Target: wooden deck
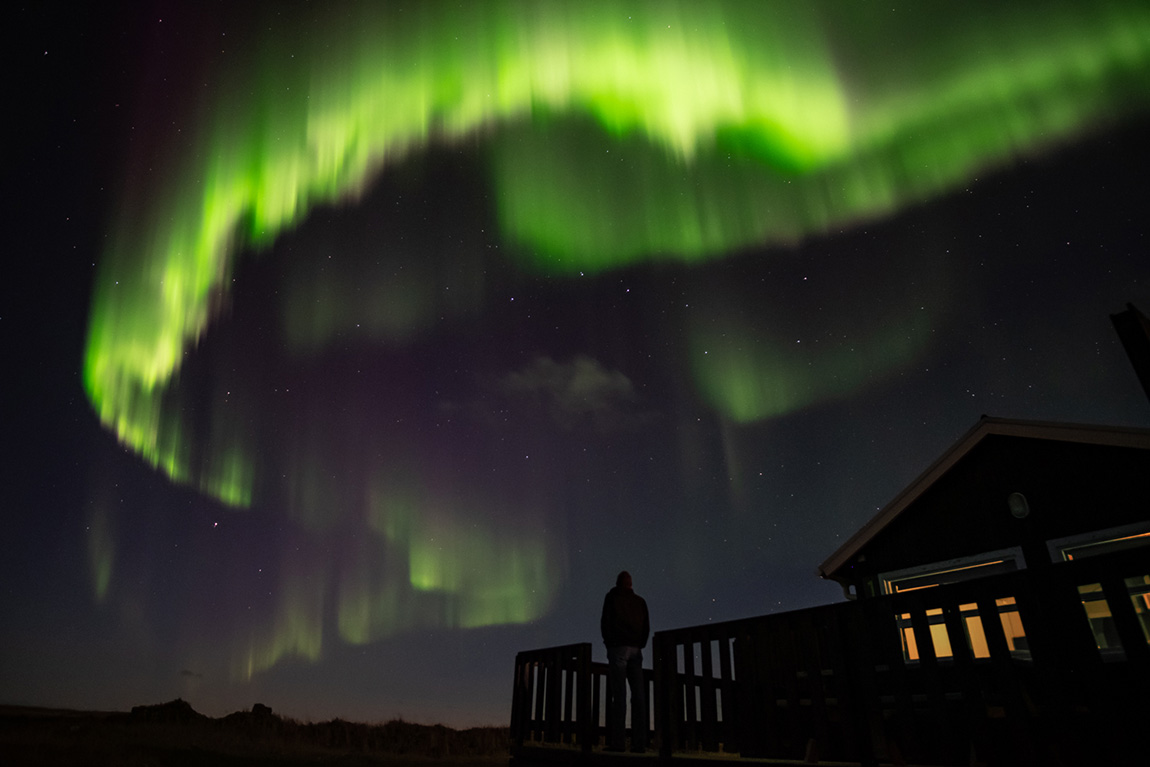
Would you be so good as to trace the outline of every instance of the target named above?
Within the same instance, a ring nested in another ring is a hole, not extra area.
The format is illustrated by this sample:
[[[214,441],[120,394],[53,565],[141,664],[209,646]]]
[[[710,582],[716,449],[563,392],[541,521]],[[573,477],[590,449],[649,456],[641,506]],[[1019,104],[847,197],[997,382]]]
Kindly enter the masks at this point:
[[[605,752],[596,747],[590,754],[583,754],[577,749],[540,746],[528,746],[516,751],[510,761],[511,767],[563,767],[567,765],[587,765],[591,767],[653,767],[665,763],[657,752],[649,750],[644,754],[620,753]],[[816,761],[756,758],[742,758],[735,754],[713,754],[701,753],[676,753],[673,759],[675,767],[722,767],[723,763],[745,767],[760,765],[767,767],[810,767],[812,763],[830,767],[856,767],[857,762]]]
[[[1143,765],[1149,760],[1143,732],[1150,719],[1150,553],[1137,549],[907,593],[656,633],[652,643],[653,669],[647,670],[654,750],[645,755],[603,753],[607,664],[593,662],[591,643],[520,652],[516,659],[511,726],[513,763],[519,767],[578,764],[612,767],[654,762],[681,765],[734,761],[770,764],[1077,765]]]

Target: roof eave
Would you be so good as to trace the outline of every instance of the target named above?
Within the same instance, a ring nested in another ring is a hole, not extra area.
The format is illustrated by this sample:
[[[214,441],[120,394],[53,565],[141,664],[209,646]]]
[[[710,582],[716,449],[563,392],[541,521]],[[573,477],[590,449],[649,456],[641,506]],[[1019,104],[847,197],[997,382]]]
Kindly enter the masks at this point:
[[[865,524],[817,568],[820,577],[838,580],[838,572],[875,536],[985,438],[995,434],[1061,441],[1150,449],[1150,429],[1005,419],[983,415],[980,420],[912,482]]]

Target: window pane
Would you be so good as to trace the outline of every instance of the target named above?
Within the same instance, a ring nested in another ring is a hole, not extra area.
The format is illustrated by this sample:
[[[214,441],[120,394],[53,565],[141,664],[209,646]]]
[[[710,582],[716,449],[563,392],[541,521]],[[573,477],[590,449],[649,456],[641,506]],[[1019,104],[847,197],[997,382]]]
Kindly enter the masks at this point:
[[[896,617],[904,659],[904,661],[917,663],[919,658],[916,641],[911,623],[911,617],[909,613],[902,613]]]
[[[989,658],[990,654],[982,622],[975,603],[960,604],[960,613],[963,621],[967,642],[975,659]]]
[[[1013,657],[1029,659],[1030,655],[1025,632],[1014,596],[996,599],[996,604],[1008,647]]]
[[[1116,629],[1108,602],[1105,597],[1100,583],[1079,585],[1078,589],[1084,610],[1097,646],[1103,657],[1116,659],[1124,657],[1124,651]]]
[[[1134,609],[1147,642],[1150,645],[1150,575],[1144,575],[1139,577],[1127,578],[1125,582],[1134,605]]]
[[[884,593],[900,593],[960,582],[1019,569],[1019,563],[1013,551],[1007,551],[1005,557],[979,558],[990,556],[985,555],[956,562],[913,568],[909,571],[898,571],[881,575]]]
[[[1061,549],[1063,558],[1068,561],[1127,549],[1145,545],[1150,541],[1150,533],[1139,533],[1139,534],[1124,536],[1072,545],[1066,545]]]
[[[936,657],[940,659],[954,657],[944,619],[942,608],[928,609],[926,613],[930,624],[930,634]]]

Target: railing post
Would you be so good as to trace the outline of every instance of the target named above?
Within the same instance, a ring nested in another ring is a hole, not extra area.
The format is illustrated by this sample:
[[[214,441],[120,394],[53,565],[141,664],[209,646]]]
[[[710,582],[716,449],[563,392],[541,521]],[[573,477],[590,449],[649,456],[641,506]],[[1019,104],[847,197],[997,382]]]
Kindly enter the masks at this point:
[[[694,661],[694,633],[690,632],[684,639],[683,648],[683,659],[684,669],[681,685],[684,692],[685,709],[681,718],[677,716],[677,724],[682,728],[686,746],[693,750],[698,750],[698,721],[696,700],[697,680]]]
[[[660,633],[655,633],[653,640],[654,698],[653,702],[657,734],[659,741],[659,757],[664,760],[670,760],[677,733],[674,699],[677,689],[675,677],[676,672],[674,643],[670,642]]]
[[[703,632],[700,638],[700,675],[699,688],[701,725],[700,742],[703,750],[712,751],[717,751],[719,739],[718,728],[718,714],[715,694],[716,688],[714,676],[714,661],[712,657],[711,646],[712,641],[709,633]]]
[[[732,672],[731,642],[732,638],[730,633],[724,633],[719,640],[719,657],[720,679],[719,686],[721,701],[722,726],[718,728],[720,741],[728,752],[736,752],[739,748],[737,730],[737,724],[739,715]]]
[[[523,658],[523,652],[516,655],[512,703],[512,714],[510,728],[510,736],[514,747],[521,747],[524,741],[523,726],[523,702],[527,686],[524,678],[526,673],[527,665]]]
[[[577,729],[581,751],[585,754],[591,754],[593,743],[597,738],[597,721],[592,721],[592,697],[594,688],[591,669],[592,651],[590,643],[578,644],[576,666],[576,689]]]

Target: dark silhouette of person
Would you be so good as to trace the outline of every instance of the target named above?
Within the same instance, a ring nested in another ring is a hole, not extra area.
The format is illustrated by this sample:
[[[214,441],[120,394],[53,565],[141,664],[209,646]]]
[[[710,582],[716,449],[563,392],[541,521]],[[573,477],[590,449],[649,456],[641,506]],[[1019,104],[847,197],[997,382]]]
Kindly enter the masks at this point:
[[[626,686],[630,686],[632,731],[631,750],[635,752],[645,752],[648,735],[648,713],[646,689],[642,666],[643,658],[642,651],[648,640],[650,629],[648,608],[644,599],[634,593],[630,573],[622,570],[617,577],[616,584],[605,596],[601,618],[601,634],[607,650],[608,665],[607,736],[607,750],[622,752],[625,744]]]

